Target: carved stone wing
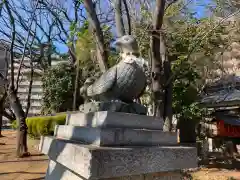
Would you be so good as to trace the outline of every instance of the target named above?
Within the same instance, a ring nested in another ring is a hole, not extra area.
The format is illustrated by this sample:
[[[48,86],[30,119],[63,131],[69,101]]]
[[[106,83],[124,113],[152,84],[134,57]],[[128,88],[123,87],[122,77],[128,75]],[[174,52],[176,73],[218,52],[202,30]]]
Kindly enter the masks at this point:
[[[87,92],[87,96],[90,97],[94,96],[99,95],[106,92],[111,89],[115,82],[117,73],[117,66],[114,66],[107,71],[97,80],[91,85],[88,87]]]

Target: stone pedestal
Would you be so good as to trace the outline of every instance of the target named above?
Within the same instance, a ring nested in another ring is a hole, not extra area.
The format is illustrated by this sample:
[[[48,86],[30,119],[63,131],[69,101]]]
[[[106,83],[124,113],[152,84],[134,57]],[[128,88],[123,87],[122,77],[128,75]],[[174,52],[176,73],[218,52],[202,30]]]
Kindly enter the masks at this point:
[[[39,148],[43,153],[48,155],[50,160],[46,176],[46,180],[65,180],[69,179],[74,180],[98,179],[121,180],[149,180],[172,179],[181,180],[181,175],[180,170],[197,167],[197,150],[193,147],[182,147],[177,145],[177,133],[165,133],[161,131],[162,127],[162,121],[151,117],[121,113],[105,112],[95,112],[97,113],[87,114],[78,113],[69,116],[65,126],[56,126],[54,137],[41,137]],[[160,127],[155,125],[161,125]]]
[[[92,102],[86,103],[82,105],[79,107],[79,111],[84,113],[95,112],[104,111],[117,112],[121,112],[137,114],[146,115],[147,113],[147,108],[144,106],[140,104],[134,102],[129,104],[123,103],[125,102],[117,101],[111,101],[107,102]]]

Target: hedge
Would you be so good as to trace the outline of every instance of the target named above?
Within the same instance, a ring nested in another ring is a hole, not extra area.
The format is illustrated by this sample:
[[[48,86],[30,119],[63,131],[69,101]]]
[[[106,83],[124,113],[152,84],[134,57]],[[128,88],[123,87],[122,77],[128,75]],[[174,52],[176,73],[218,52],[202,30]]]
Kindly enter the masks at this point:
[[[42,116],[30,117],[26,119],[26,123],[28,128],[28,134],[33,137],[35,138],[39,138],[42,135],[46,136],[47,135],[53,135],[54,133],[55,124],[56,125],[64,125],[65,123],[66,118],[66,114],[60,114],[62,115],[50,116]],[[12,126],[13,129],[17,129],[18,125],[17,124],[17,120],[13,121]]]

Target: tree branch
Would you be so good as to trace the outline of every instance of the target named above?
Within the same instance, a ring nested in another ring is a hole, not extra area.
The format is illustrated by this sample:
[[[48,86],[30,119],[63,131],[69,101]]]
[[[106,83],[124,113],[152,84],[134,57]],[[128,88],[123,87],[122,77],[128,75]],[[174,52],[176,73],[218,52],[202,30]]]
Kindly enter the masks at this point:
[[[87,11],[88,19],[90,23],[92,30],[92,31],[95,36],[97,47],[98,59],[100,68],[102,72],[104,72],[106,71],[108,67],[107,63],[108,59],[108,55],[105,46],[103,33],[101,29],[100,23],[97,17],[96,11],[95,11],[93,2],[91,1],[93,0],[84,0],[84,4]]]
[[[154,99],[155,103],[154,101],[155,106],[154,115],[158,117],[163,117],[163,108],[162,110],[164,93],[163,90],[163,84],[161,80],[162,74],[163,76],[162,58],[159,52],[161,51],[160,46],[160,31],[162,26],[164,13],[165,5],[165,0],[157,0],[156,2],[156,6],[154,14],[153,23],[153,29],[151,43],[152,63],[152,71],[151,69],[152,75],[152,87]]]
[[[9,114],[5,109],[3,112],[3,116],[10,120],[11,121],[16,120],[16,118],[14,114],[12,113],[13,114]]]
[[[12,27],[11,31],[12,35],[11,43],[10,48],[10,62],[11,68],[10,66],[11,72],[11,80],[9,88],[10,89],[13,91],[14,91],[14,53],[13,51],[16,34],[16,31],[15,22],[14,18],[10,9],[8,0],[5,0],[5,4],[8,14],[8,15],[10,19],[10,23]]]
[[[38,0],[37,0],[36,5],[32,13],[32,15],[29,27],[28,26],[28,31],[27,38],[25,42],[23,52],[19,65],[17,76],[16,82],[16,86],[15,91],[19,90],[18,89],[19,83],[19,79],[22,66],[25,56],[26,48],[29,40],[31,29],[32,24],[34,19],[36,9],[38,5]],[[32,41],[31,45],[32,47],[33,42]],[[29,48],[31,49],[31,47]],[[31,51],[30,52],[31,54]],[[31,59],[30,60],[31,62]]]
[[[33,66],[33,58],[34,60],[32,53],[32,51],[30,51],[30,70],[31,68],[30,74],[30,78],[28,91],[27,104],[25,113],[25,117],[29,116],[28,115],[31,103],[31,94],[32,90],[33,78],[34,71]],[[34,42],[32,40],[32,43],[31,44]],[[30,47],[31,48],[33,46],[30,46]]]
[[[115,0],[114,4],[115,14],[115,19],[117,34],[118,37],[120,37],[124,35],[125,35],[125,31],[124,26],[122,14],[122,0]]]
[[[131,35],[132,30],[131,25],[131,21],[130,14],[126,0],[123,0],[124,5],[126,13],[128,28],[128,34]]]

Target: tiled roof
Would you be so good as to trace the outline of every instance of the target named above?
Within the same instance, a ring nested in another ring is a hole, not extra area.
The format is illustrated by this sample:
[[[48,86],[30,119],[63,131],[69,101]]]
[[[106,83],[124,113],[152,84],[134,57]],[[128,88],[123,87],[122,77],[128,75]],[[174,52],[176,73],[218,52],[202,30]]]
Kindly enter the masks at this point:
[[[231,89],[233,90],[224,90],[209,94],[203,96],[202,100],[201,98],[201,103],[206,104],[213,104],[213,105],[218,103],[225,102],[230,102],[239,101],[239,106],[240,104],[240,90],[236,89]]]

